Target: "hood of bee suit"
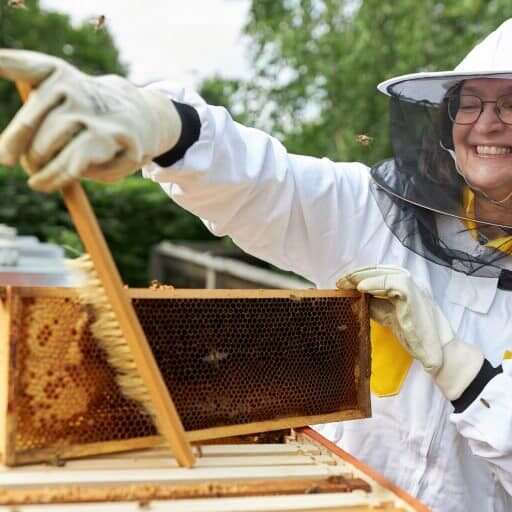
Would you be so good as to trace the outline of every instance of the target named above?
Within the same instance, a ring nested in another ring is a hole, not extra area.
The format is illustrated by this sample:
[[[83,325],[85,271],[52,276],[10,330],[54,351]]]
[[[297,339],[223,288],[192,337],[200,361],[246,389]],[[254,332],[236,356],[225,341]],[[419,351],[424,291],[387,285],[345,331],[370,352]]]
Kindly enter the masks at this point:
[[[464,59],[456,66],[454,70],[434,72],[423,72],[398,76],[384,81],[377,86],[378,90],[390,96],[413,102],[426,102],[436,104],[440,103],[448,90],[463,80],[486,77],[493,78],[507,78],[512,79],[512,18],[503,23],[470,51]]]
[[[371,172],[373,180],[372,189],[388,226],[404,245],[428,259],[468,274],[485,277],[502,277],[509,271],[512,283],[512,242],[507,233],[512,233],[510,207],[487,198],[469,184],[455,159],[451,134],[452,123],[448,116],[446,94],[457,90],[457,84],[472,78],[512,78],[512,19],[509,19],[473,48],[454,70],[404,75],[389,79],[378,85],[379,90],[390,97],[390,136],[394,157],[374,166]],[[488,225],[501,226],[504,236],[498,242],[492,243],[481,236],[482,227]],[[482,202],[489,201],[493,203],[491,208],[472,209],[476,198]],[[504,216],[495,215],[503,207]],[[482,211],[493,212],[487,216]]]

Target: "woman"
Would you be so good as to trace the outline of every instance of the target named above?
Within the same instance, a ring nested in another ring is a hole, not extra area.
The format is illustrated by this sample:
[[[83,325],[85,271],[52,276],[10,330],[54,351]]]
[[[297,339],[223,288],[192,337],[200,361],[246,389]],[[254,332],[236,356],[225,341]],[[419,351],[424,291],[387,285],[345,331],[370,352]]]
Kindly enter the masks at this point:
[[[307,277],[320,288],[353,287],[372,293],[371,310],[374,319],[372,361],[373,418],[317,427],[321,432],[438,511],[511,511],[512,507],[512,366],[510,359],[512,322],[510,237],[512,194],[512,129],[510,115],[512,28],[511,19],[473,50],[455,71],[397,77],[378,86],[391,97],[391,134],[395,157],[370,169],[359,163],[340,163],[287,153],[281,144],[264,133],[236,124],[223,108],[209,106],[195,93],[163,84],[141,91],[118,77],[88,77],[59,59],[28,52],[0,50],[0,74],[8,79],[29,81],[37,90],[0,137],[0,161],[11,166],[21,160],[32,175],[29,182],[36,190],[51,191],[82,175],[110,182],[143,167],[144,176],[157,182],[178,203],[202,218],[215,235],[228,234],[245,250],[276,265]]]

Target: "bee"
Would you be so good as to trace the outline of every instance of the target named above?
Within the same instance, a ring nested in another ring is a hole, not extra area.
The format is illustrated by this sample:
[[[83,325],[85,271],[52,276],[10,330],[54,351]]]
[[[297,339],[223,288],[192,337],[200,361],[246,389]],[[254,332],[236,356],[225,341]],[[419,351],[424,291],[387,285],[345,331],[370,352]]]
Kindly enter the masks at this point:
[[[174,290],[174,286],[160,283],[158,280],[152,280],[150,284],[149,289],[154,290],[162,290],[160,289],[167,290]]]
[[[489,403],[486,399],[482,398],[480,398],[481,403],[485,406],[485,407],[490,408],[490,404]]]
[[[7,6],[10,8],[15,9],[27,9],[26,5],[25,4],[25,0],[8,0]]]
[[[227,359],[228,355],[227,353],[222,353],[215,349],[211,349],[208,354],[202,358],[202,361],[206,362],[212,365],[213,367],[218,368],[220,360],[221,361]]]
[[[92,26],[93,24],[94,31],[98,31],[103,29],[104,27],[105,29],[106,16],[104,15],[99,15],[99,16],[92,20],[91,21]]]
[[[371,146],[373,141],[373,138],[365,134],[360,134],[356,136],[355,140],[362,145],[367,146]]]
[[[46,462],[50,465],[57,467],[62,467],[66,466],[66,461],[60,458],[58,454],[56,454],[49,460]]]

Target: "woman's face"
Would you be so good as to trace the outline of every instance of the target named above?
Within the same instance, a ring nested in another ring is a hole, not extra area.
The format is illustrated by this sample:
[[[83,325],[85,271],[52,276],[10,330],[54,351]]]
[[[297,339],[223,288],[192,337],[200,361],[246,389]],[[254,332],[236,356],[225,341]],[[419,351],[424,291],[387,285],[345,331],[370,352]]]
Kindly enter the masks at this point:
[[[471,186],[486,193],[488,197],[497,200],[505,199],[512,191],[512,125],[504,124],[496,114],[496,103],[484,103],[482,112],[477,121],[468,125],[453,124],[452,132],[455,152],[459,169]],[[512,94],[512,80],[506,79],[481,78],[464,81],[460,94],[471,94],[479,97],[484,101],[494,101],[499,97],[506,94]]]

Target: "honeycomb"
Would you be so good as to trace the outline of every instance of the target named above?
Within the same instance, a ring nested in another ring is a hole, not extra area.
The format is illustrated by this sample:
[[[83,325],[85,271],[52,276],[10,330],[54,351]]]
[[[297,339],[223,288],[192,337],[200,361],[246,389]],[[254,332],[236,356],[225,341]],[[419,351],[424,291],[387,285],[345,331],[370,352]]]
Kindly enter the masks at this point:
[[[15,444],[16,452],[62,444],[77,444],[134,438],[141,435],[151,435],[155,432],[151,420],[141,412],[137,403],[124,398],[118,389],[113,371],[107,363],[103,352],[97,345],[90,332],[91,315],[72,299],[56,297],[42,298],[24,298],[20,317],[16,357],[18,377],[15,403],[17,416]]]
[[[297,298],[135,298],[133,304],[186,430],[188,431],[289,417],[317,415],[358,408],[361,347],[368,339],[368,319],[366,301],[362,297],[309,296]],[[92,311],[82,307],[74,298],[57,296],[24,297],[15,313],[15,401],[8,406],[16,411],[15,452],[41,448],[127,439],[150,436],[156,433],[150,420],[135,402],[123,397],[117,386],[114,373],[107,363],[105,355],[91,336]]]
[[[358,397],[354,369],[358,364],[360,320],[352,310],[352,298],[314,298],[295,300],[275,298],[260,299],[174,299],[171,306],[166,299],[134,299],[134,306],[163,376],[186,430],[197,430],[212,427],[247,423],[285,417],[324,414],[358,407]]]

